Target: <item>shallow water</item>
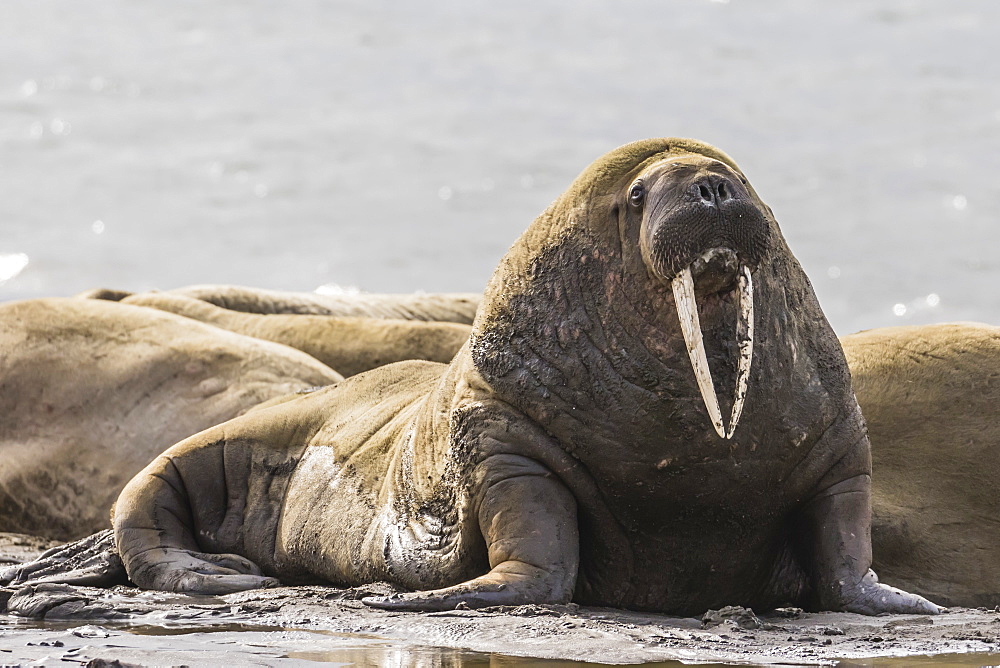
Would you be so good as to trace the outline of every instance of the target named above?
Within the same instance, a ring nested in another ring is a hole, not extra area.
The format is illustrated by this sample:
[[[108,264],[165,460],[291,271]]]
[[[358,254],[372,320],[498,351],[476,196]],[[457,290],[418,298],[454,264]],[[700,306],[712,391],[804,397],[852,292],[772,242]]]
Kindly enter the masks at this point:
[[[3,637],[12,631],[42,631],[44,636],[32,637],[27,644],[60,654],[62,662],[86,661],[91,654],[102,656],[118,653],[134,661],[186,661],[194,665],[208,665],[222,655],[229,665],[302,665],[317,662],[340,666],[357,666],[385,668],[505,668],[509,667],[580,668],[618,665],[598,662],[541,659],[451,648],[403,644],[373,635],[287,628],[248,624],[219,623],[194,626],[168,623],[164,626],[105,624],[98,626],[67,622],[38,622],[0,616],[0,659],[21,660],[26,637]],[[835,668],[907,668],[911,666],[935,666],[945,668],[962,668],[1000,665],[1000,653],[966,653],[962,654],[926,655],[840,660]],[[743,663],[710,663],[690,664],[677,661],[662,661],[639,664],[651,668],[678,668],[695,665],[711,668],[719,666],[758,665]],[[129,641],[129,634],[148,640]]]
[[[281,2],[78,3],[73,0],[5,0],[0,15],[0,300],[69,294],[99,285],[137,290],[217,281],[306,291],[331,283],[378,291],[479,290],[512,240],[592,159],[621,143],[651,135],[693,136],[718,144],[738,160],[776,214],[839,333],[892,324],[964,319],[1000,322],[997,212],[1000,208],[1000,57],[996,36],[1000,5],[989,0],[847,0],[831,3],[772,0],[595,1],[528,0],[396,3],[300,0]]]
[[[596,662],[541,659],[450,648],[404,644],[369,635],[241,624],[221,624],[192,626],[106,625],[97,626],[54,622],[43,623],[0,618],[0,659],[25,660],[35,658],[25,647],[25,637],[10,637],[3,641],[4,632],[34,630],[46,632],[44,636],[32,636],[27,645],[53,653],[49,658],[59,655],[60,662],[86,662],[90,656],[127,656],[128,661],[184,661],[194,665],[209,665],[223,656],[228,665],[304,665],[317,662],[340,666],[363,666],[369,668],[524,668],[537,666],[544,668],[594,667],[616,665]],[[843,660],[835,664],[837,668],[906,668],[910,666],[935,666],[947,668],[1000,665],[1000,654],[986,653],[888,657]],[[652,668],[677,668],[692,665],[678,661],[663,661],[640,664]],[[712,668],[717,666],[758,665],[743,663],[702,663],[697,665]],[[130,634],[147,640],[129,641]]]
[[[974,666],[993,666],[1000,665],[1000,654],[969,653],[971,654],[964,654],[917,656],[912,656],[888,658],[854,659],[847,661],[842,661],[837,664],[837,668],[906,668],[910,666],[934,666],[940,668],[964,668]]]
[[[365,666],[385,668],[409,666],[415,668],[502,668],[511,667],[570,668],[603,667],[615,665],[602,663],[535,659],[438,648],[411,648],[404,650],[389,648],[364,647],[322,652],[290,652],[287,657],[351,666]],[[910,656],[889,658],[857,659],[837,662],[834,668],[908,668],[912,666],[934,666],[938,668],[964,668],[1000,665],[1000,654],[968,654],[964,655]],[[719,668],[723,666],[745,666],[754,664],[685,663],[678,661],[637,664],[650,668],[678,668],[694,666],[701,668]]]

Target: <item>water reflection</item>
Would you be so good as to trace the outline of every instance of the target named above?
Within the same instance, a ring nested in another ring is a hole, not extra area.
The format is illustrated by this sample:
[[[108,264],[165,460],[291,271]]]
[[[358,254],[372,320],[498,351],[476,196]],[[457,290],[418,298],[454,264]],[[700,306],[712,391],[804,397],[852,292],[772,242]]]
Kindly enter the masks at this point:
[[[282,659],[289,659],[297,665],[308,662],[377,668],[524,668],[537,666],[541,668],[596,667],[613,665],[594,662],[544,659],[432,646],[402,646],[396,641],[372,635],[241,623],[200,624],[158,625],[81,625],[77,622],[43,622],[0,616],[0,636],[12,631],[43,630],[49,634],[30,638],[29,647],[35,643],[49,647],[64,647],[67,652],[91,651],[114,647],[127,649],[133,657],[154,656],[159,652],[170,652],[173,657],[195,656],[227,646],[232,665],[283,665]],[[840,668],[906,668],[910,666],[938,666],[959,668],[1000,665],[1000,653],[953,653],[949,654],[844,659],[840,660],[811,656],[808,665],[820,662]],[[677,660],[639,664],[648,668],[681,668],[695,664],[701,668],[765,665],[746,661],[739,663],[684,663]],[[147,638],[138,644],[126,639],[129,634]],[[4,647],[14,647],[14,636],[7,636]],[[767,656],[767,647],[760,650]]]
[[[962,654],[872,658],[862,659],[851,659],[842,661],[837,664],[837,668],[907,668],[911,666],[934,666],[940,668],[968,668],[974,666],[995,666],[1000,665],[1000,654],[975,653]]]
[[[573,668],[608,666],[612,664],[577,661],[543,659],[483,653],[457,649],[430,647],[404,648],[368,646],[332,650],[289,652],[285,658],[321,662],[345,666],[362,666],[374,668],[524,668],[537,666],[541,668]],[[681,668],[690,664],[671,661],[640,664],[647,667],[664,668]],[[700,668],[723,665],[719,664],[698,664]]]
[[[346,666],[362,666],[374,668],[523,668],[537,666],[541,668],[599,667],[611,664],[578,661],[552,660],[481,653],[447,648],[394,648],[358,647],[326,651],[287,653],[286,658],[329,663]],[[1000,654],[970,653],[963,654],[868,658],[843,660],[833,664],[838,668],[907,668],[911,666],[931,666],[947,668],[968,668],[976,666],[1000,666]],[[648,668],[680,668],[693,665],[677,661],[640,664]],[[697,668],[716,668],[739,665],[745,666],[754,664],[707,664],[699,663]]]
[[[52,134],[57,135],[68,135],[71,131],[71,124],[59,118],[51,120],[49,127]]]
[[[27,254],[23,253],[16,253],[14,254],[0,254],[0,284],[1,284],[17,276],[29,263],[29,258]]]
[[[931,310],[937,308],[941,302],[941,297],[936,293],[930,293],[924,297],[920,297],[908,303],[896,303],[892,308],[893,314],[899,317],[912,316],[923,311]]]

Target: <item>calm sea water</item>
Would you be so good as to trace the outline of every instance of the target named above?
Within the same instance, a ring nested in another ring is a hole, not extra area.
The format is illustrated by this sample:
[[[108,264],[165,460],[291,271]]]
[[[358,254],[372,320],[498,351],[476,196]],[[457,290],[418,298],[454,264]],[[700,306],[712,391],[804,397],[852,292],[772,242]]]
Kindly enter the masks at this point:
[[[990,0],[839,0],[835,3],[788,0],[458,1],[413,2],[301,0],[138,3],[121,0],[3,0],[0,8],[0,300],[71,294],[98,285],[136,290],[215,282],[309,291],[330,283],[376,291],[479,291],[515,236],[593,159],[619,144],[648,136],[687,135],[714,143],[734,156],[775,211],[790,244],[810,275],[831,322],[840,333],[884,325],[968,319],[1000,323],[1000,229],[1000,4]]]

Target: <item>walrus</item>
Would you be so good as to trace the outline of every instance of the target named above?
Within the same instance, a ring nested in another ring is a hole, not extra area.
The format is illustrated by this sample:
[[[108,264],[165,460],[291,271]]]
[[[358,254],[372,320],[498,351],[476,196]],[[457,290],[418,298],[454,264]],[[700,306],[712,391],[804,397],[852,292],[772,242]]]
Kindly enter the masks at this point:
[[[997,407],[1000,403],[1000,327],[976,323],[953,323],[936,325],[883,328],[842,337],[858,400],[867,420],[873,455],[873,540],[876,569],[889,581],[950,606],[980,607],[1000,605],[1000,498],[997,493],[1000,467]]]
[[[77,538],[109,526],[108,512],[126,482],[163,450],[186,437],[237,416],[263,402],[315,386],[337,383],[343,376],[309,356],[291,348],[232,333],[168,313],[100,301],[68,299],[41,299],[0,304],[0,531],[27,533],[61,539]]]
[[[390,294],[347,291],[325,294],[274,290],[228,285],[195,285],[158,292],[134,293],[125,290],[102,288],[94,289],[75,295],[80,298],[122,301],[141,295],[164,294],[200,300],[228,310],[258,314],[289,314],[401,319],[459,323],[471,325],[480,301],[480,295],[469,293],[412,293]]]
[[[783,603],[872,614],[884,612],[937,613],[939,608],[921,597],[881,584],[870,568],[870,450],[842,349],[769,211],[730,157],[703,142],[669,138],[630,143],[598,159],[530,226],[501,261],[485,292],[469,340],[450,363],[398,362],[211,428],[171,447],[128,483],[115,505],[113,551],[121,560],[87,558],[85,542],[64,581],[116,579],[120,562],[132,583],[150,589],[211,594],[316,580],[347,586],[385,579],[414,591],[364,600],[369,605],[398,611],[569,602],[687,615],[728,604],[766,609]],[[8,571],[0,579],[17,582],[43,572],[62,556]]]
[[[469,325],[452,322],[365,317],[348,317],[328,315],[260,314],[225,309],[206,301],[170,293],[150,292],[125,297],[119,303],[153,308],[174,313],[248,336],[284,344],[303,351],[347,377],[376,367],[401,360],[418,359],[443,362],[450,361],[469,336]],[[466,305],[467,299],[456,297],[455,311]],[[440,303],[445,303],[447,296],[441,295]]]

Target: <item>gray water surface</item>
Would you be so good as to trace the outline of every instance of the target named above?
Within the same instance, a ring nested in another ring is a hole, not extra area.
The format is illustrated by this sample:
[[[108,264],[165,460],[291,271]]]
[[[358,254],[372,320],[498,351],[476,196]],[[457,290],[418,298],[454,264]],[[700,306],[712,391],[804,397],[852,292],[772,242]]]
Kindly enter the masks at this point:
[[[453,648],[416,645],[368,635],[240,624],[212,624],[190,627],[131,625],[82,625],[78,623],[36,622],[0,617],[0,661],[39,665],[83,665],[94,659],[119,660],[128,665],[263,666],[284,666],[304,668],[320,663],[328,665],[373,668],[597,668],[615,664],[583,661],[543,659]],[[1000,665],[1000,653],[963,653],[846,659],[824,664],[842,668],[908,668],[912,666],[934,666],[940,668],[965,668]],[[685,663],[678,660],[641,663],[645,668],[680,668],[693,665],[709,668],[742,665],[780,665],[747,663]]]
[[[122,0],[3,0],[0,11],[0,300],[63,295],[98,286],[136,290],[215,282],[309,291],[329,283],[375,291],[480,291],[499,258],[522,230],[593,159],[621,143],[652,136],[691,136],[714,143],[735,157],[777,215],[790,244],[811,277],[829,318],[840,333],[884,325],[968,319],[1000,323],[997,213],[1000,209],[1000,3],[984,0],[839,0],[835,3],[798,0],[444,1],[417,2],[294,0],[139,3]]]

